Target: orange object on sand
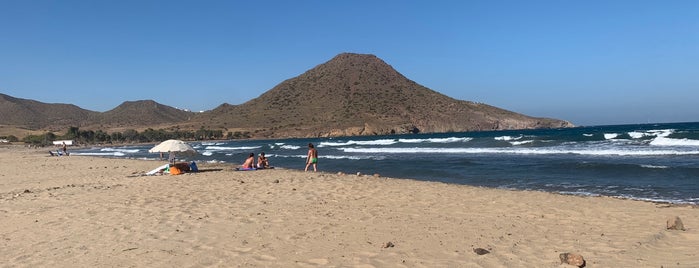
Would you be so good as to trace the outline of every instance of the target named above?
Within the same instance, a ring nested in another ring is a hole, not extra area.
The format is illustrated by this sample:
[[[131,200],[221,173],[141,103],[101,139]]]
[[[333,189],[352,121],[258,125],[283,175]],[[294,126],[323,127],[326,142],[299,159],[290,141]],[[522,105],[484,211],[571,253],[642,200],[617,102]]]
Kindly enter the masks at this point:
[[[179,168],[173,165],[173,166],[170,167],[170,174],[173,175],[178,175],[183,173]]]

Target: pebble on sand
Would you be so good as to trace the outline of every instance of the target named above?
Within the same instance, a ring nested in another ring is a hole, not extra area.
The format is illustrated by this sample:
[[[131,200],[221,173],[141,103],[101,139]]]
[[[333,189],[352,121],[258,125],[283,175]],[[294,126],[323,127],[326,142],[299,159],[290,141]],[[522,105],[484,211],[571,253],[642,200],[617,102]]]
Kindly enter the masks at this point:
[[[578,267],[585,267],[586,262],[583,257],[582,255],[574,253],[561,253],[559,256],[560,260],[562,264],[567,264],[572,265]]]
[[[482,248],[476,248],[472,250],[476,253],[476,254],[481,255],[489,254],[490,252],[489,250]]]

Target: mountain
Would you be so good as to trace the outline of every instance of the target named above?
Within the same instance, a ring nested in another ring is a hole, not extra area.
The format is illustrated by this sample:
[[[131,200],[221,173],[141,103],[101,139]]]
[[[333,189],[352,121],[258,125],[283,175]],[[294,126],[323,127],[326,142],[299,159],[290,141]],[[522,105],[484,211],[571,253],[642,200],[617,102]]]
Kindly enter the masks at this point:
[[[64,129],[71,126],[81,126],[98,116],[98,112],[86,110],[71,104],[52,104],[44,103],[32,100],[17,98],[0,93],[0,125],[9,125],[20,126],[32,129],[44,128],[47,129]]]
[[[0,94],[0,125],[15,126],[35,130],[63,131],[72,126],[90,129],[100,129],[104,130],[124,128],[142,128],[160,126],[170,126],[187,120],[195,114],[168,106],[160,104],[152,100],[127,101],[113,109],[104,113],[87,110],[71,104],[47,103],[31,100],[12,97],[4,94]]]
[[[158,103],[152,100],[141,100],[139,101],[127,101],[113,109],[100,114],[99,119],[92,122],[102,125],[107,125],[113,128],[128,127],[138,128],[139,127],[161,125],[168,125],[175,124],[186,121],[192,117],[194,113],[178,109]]]
[[[260,96],[241,105],[224,104],[211,111],[196,116],[190,123],[196,127],[230,128],[252,130],[257,136],[270,137],[304,137],[370,135],[401,133],[435,132],[572,127],[570,122],[555,119],[531,117],[484,104],[453,99],[409,80],[375,55],[343,53],[297,77],[284,81]]]
[[[0,94],[0,125],[12,126],[34,130],[64,130],[71,126],[77,126],[83,129],[102,130],[107,132],[120,131],[126,128],[140,129],[151,128],[190,130],[207,129],[228,132],[245,132],[257,138],[304,137],[319,137],[436,132],[573,127],[571,123],[562,120],[531,117],[485,104],[453,99],[408,79],[378,57],[366,54],[342,53],[296,77],[284,81],[258,97],[240,105],[232,105],[225,103],[210,111],[198,113],[184,111],[149,100],[128,101],[109,111],[103,113],[86,110],[71,104],[51,104],[16,98]]]

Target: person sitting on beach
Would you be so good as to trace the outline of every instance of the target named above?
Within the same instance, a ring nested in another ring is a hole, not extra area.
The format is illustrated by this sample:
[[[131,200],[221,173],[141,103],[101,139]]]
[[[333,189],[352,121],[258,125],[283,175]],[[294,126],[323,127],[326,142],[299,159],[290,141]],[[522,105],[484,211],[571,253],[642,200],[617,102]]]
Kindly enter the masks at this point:
[[[242,168],[245,169],[252,169],[254,166],[254,153],[250,153],[249,156],[242,165]]]
[[[261,152],[258,158],[257,168],[269,168],[269,162],[267,158],[265,157],[265,153],[263,152]]]

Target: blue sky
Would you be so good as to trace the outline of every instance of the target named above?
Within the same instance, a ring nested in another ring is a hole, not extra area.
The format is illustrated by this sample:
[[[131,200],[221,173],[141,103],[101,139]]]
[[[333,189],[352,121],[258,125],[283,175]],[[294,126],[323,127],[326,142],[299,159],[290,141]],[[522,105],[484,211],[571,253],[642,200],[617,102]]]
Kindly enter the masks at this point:
[[[453,98],[481,102],[528,115],[564,119],[580,125],[699,121],[699,1],[343,1],[66,1],[0,0],[0,93],[50,103],[70,103],[94,111],[107,111],[126,101],[151,99],[166,105],[198,111],[212,109],[223,103],[240,104],[260,95],[284,80],[295,77],[343,52],[375,54],[413,81]]]

